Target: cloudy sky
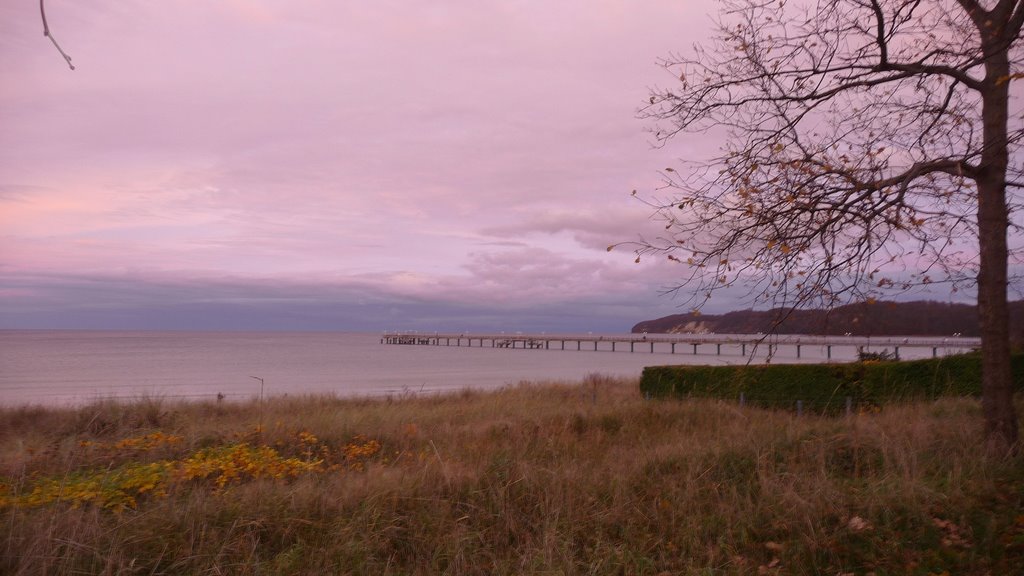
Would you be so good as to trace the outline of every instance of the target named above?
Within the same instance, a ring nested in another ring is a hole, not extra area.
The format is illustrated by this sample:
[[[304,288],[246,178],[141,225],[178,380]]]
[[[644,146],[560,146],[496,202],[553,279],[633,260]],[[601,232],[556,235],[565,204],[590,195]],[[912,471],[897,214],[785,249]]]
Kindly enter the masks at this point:
[[[655,62],[702,39],[710,29],[710,2],[665,0],[328,1],[230,0],[46,2],[50,29],[77,69],[71,72],[43,33],[36,1],[18,0],[0,6],[0,327],[112,328],[444,329],[627,330],[638,320],[678,312],[681,302],[658,294],[679,270],[656,262],[635,264],[628,250],[608,253],[607,245],[635,238],[648,224],[648,212],[629,191],[655,187],[659,170],[709,143],[680,140],[669,150],[654,150],[635,112],[652,87],[673,81]]]
[[[655,189],[660,169],[716,151],[720,143],[702,136],[679,137],[665,149],[654,149],[635,112],[653,88],[677,81],[655,63],[708,37],[715,5],[709,0],[473,0],[356,2],[348,0],[95,0],[46,2],[50,30],[77,67],[72,72],[45,36],[35,0],[8,0],[0,9],[0,328],[51,328],[627,331],[636,321],[684,311],[685,301],[659,295],[682,271],[667,261],[634,262],[629,250],[606,252],[607,245],[634,239],[652,226],[648,210],[629,193]],[[705,310],[717,312],[747,306],[748,300],[718,296]]]

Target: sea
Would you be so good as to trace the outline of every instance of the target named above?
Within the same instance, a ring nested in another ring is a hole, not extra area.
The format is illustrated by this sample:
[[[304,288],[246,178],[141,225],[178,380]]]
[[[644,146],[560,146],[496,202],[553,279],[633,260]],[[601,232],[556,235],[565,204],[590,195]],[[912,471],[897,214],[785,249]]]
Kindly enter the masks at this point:
[[[592,374],[619,377],[638,377],[645,366],[671,364],[708,364],[746,363],[750,358],[739,354],[640,352],[600,350],[522,349],[444,346],[407,346],[382,344],[380,333],[193,332],[32,330],[0,330],[0,405],[79,405],[106,399],[129,400],[143,398],[206,400],[216,399],[243,400],[264,396],[323,394],[351,397],[444,393],[464,389],[490,390],[525,382],[578,382]],[[801,362],[823,360],[823,350],[805,349]],[[836,351],[834,359],[855,355],[852,350]],[[794,358],[777,357],[777,361],[798,361]]]

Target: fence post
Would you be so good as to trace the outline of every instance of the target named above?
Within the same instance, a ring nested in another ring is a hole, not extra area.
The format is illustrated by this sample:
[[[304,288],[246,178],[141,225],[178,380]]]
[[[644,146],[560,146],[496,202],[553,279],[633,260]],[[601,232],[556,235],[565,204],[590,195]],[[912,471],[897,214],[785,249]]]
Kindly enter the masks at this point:
[[[745,393],[740,391],[739,400],[740,407],[744,407],[745,405]]]
[[[803,401],[801,400],[797,400],[796,406],[797,410],[797,417],[802,416],[803,410]]]
[[[846,398],[845,409],[846,415],[847,417],[851,416],[852,412],[852,397],[847,396]]]

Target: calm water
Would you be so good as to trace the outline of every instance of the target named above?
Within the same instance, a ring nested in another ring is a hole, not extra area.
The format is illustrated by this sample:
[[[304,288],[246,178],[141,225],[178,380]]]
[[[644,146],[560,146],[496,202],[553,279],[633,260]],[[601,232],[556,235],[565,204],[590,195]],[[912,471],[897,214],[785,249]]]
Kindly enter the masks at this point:
[[[0,331],[0,404],[78,404],[99,398],[153,396],[168,398],[214,398],[219,392],[231,398],[250,398],[259,394],[260,383],[249,376],[264,378],[266,395],[313,393],[329,393],[352,396],[412,392],[433,392],[466,388],[491,389],[522,381],[579,380],[593,372],[611,375],[638,376],[644,365],[683,361],[665,354],[644,354],[382,345],[378,334],[342,333],[245,333],[42,331]]]
[[[236,400],[258,396],[261,384],[249,376],[264,378],[266,395],[317,393],[357,396],[407,392],[424,393],[468,388],[491,389],[524,381],[578,381],[591,373],[636,377],[648,365],[694,363],[715,364],[747,362],[744,356],[676,353],[539,350],[381,345],[379,334],[353,333],[265,333],[42,331],[0,331],[0,404],[71,404],[112,397],[214,398],[219,392]],[[824,356],[805,349],[803,361],[820,360]],[[780,355],[777,361],[795,361]]]

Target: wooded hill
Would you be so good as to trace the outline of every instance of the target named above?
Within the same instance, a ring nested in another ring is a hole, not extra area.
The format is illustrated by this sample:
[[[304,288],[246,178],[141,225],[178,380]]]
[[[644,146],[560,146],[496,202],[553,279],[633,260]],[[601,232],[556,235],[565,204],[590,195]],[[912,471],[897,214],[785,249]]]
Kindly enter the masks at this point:
[[[859,303],[842,306],[831,310],[789,310],[781,308],[768,310],[745,310],[716,315],[677,314],[638,323],[632,329],[633,333],[714,333],[748,334],[760,333],[840,335],[847,333],[862,336],[877,336],[924,335],[947,336],[958,333],[964,336],[980,336],[976,307],[972,305],[925,301],[903,302],[878,301],[874,303]],[[1024,301],[1010,302],[1011,337],[1017,344],[1024,343]]]

